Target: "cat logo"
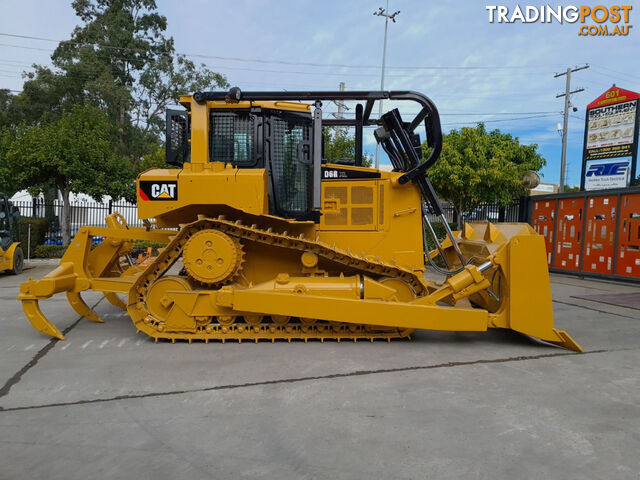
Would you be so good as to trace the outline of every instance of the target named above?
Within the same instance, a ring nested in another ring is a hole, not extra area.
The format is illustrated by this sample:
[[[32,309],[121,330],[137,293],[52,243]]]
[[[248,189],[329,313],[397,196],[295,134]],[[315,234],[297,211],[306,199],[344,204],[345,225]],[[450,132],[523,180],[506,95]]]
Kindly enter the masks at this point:
[[[178,199],[177,185],[176,181],[161,182],[151,181],[139,181],[139,195],[142,201],[174,201]]]

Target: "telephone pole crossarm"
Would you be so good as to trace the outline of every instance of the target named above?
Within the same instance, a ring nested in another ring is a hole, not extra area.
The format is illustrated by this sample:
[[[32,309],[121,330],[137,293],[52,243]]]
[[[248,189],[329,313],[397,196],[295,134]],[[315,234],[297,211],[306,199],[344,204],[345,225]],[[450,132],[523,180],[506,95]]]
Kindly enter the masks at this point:
[[[584,91],[584,88],[580,88],[575,90],[574,90],[570,92],[569,91],[569,95],[576,93],[578,93]],[[564,97],[566,94],[567,93],[563,93],[556,95],[556,98]]]

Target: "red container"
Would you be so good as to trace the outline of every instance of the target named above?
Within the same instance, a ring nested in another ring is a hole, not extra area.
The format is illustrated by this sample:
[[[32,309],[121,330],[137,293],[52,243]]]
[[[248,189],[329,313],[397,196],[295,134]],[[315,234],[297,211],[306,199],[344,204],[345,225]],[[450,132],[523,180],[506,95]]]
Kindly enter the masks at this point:
[[[640,194],[629,194],[621,196],[617,259],[616,273],[617,275],[640,278]]]
[[[583,271],[592,273],[613,274],[613,263],[615,252],[615,237],[616,221],[618,210],[618,198],[616,194],[608,196],[595,196],[587,198],[586,221],[586,230],[584,236],[585,247],[583,265]]]
[[[536,232],[544,237],[547,254],[547,260],[548,266],[551,266],[552,253],[554,242],[554,225],[556,204],[557,200],[539,200],[533,202],[532,225]]]
[[[560,269],[578,271],[580,266],[580,258],[582,243],[582,235],[583,217],[585,209],[585,198],[568,198],[558,200],[557,226],[554,267]]]

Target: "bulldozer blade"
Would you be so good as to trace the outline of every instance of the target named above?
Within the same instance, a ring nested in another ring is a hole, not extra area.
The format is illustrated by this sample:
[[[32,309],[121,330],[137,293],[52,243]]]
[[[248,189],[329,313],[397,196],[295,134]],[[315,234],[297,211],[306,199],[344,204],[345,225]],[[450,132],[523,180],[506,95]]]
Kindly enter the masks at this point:
[[[59,339],[60,340],[66,340],[66,339],[62,332],[46,318],[40,309],[38,300],[22,300],[22,304],[25,314],[32,325],[35,329],[45,334]]]
[[[458,237],[459,245],[466,257],[485,260],[489,258],[496,268],[488,271],[487,277],[491,282],[493,297],[476,295],[471,298],[474,303],[490,311],[490,327],[507,328],[575,352],[582,352],[580,345],[565,331],[554,328],[553,301],[547,264],[546,250],[543,237],[536,233],[530,225],[522,223],[495,223],[478,222],[465,224]],[[454,258],[453,252],[448,251],[450,258]]]
[[[81,297],[79,293],[73,292],[66,292],[68,301],[72,307],[80,316],[84,317],[93,322],[98,323],[103,323],[103,321],[84,301]]]
[[[104,292],[104,295],[107,301],[113,305],[121,309],[126,311],[127,310],[127,306],[120,298],[116,293],[110,292]]]

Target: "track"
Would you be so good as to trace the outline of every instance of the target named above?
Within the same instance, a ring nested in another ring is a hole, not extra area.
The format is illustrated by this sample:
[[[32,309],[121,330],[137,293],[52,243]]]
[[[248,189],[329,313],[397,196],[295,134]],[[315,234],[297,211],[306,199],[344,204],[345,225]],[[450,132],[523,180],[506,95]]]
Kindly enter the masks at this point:
[[[413,330],[353,324],[340,324],[310,320],[294,321],[277,317],[269,322],[250,320],[245,323],[230,322],[226,319],[211,317],[200,321],[195,332],[164,332],[164,319],[155,317],[150,313],[146,303],[147,294],[154,282],[163,277],[181,256],[188,240],[196,233],[206,229],[216,230],[225,233],[242,244],[251,243],[278,247],[298,256],[305,252],[312,252],[320,258],[343,266],[345,270],[378,278],[395,278],[404,281],[417,296],[424,295],[428,288],[420,274],[401,266],[384,262],[379,258],[355,254],[300,235],[296,237],[284,232],[278,233],[268,229],[261,229],[256,225],[244,225],[238,221],[230,221],[222,216],[214,219],[202,217],[190,224],[185,225],[159,254],[154,261],[137,279],[129,292],[128,311],[137,329],[158,341],[160,339],[190,341],[197,340],[207,342],[211,340],[225,341],[300,340],[368,340],[402,338],[409,337]]]

